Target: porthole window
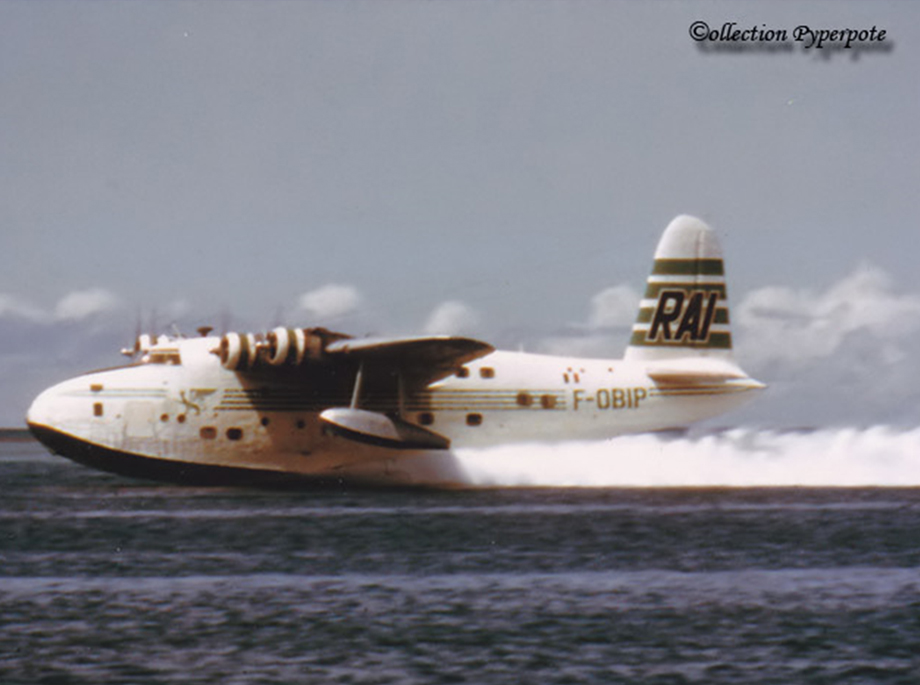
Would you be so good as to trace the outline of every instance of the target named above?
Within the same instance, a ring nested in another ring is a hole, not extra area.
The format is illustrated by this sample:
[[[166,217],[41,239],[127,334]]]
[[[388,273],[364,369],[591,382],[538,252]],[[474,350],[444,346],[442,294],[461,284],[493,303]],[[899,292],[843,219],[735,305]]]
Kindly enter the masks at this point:
[[[490,367],[480,367],[480,374],[481,378],[486,379],[491,379],[495,377],[495,373],[494,368]]]
[[[103,404],[99,402],[93,404],[93,415],[96,417],[102,417],[104,414]]]
[[[295,425],[297,429],[301,430],[305,428],[305,421],[301,419],[297,421]]]
[[[522,391],[517,394],[516,401],[519,406],[524,407],[528,407],[532,405],[533,399],[531,395],[526,392]]]
[[[210,426],[205,426],[200,429],[199,434],[202,439],[211,440],[215,439],[217,436],[217,431],[216,427]]]
[[[556,405],[556,400],[555,396],[549,394],[545,394],[541,396],[541,406],[545,409],[553,409]]]
[[[478,426],[482,424],[483,418],[481,414],[476,413],[472,413],[466,415],[466,421],[467,425],[472,426]]]
[[[266,427],[270,424],[270,420],[269,417],[262,417],[261,422],[262,427]]]
[[[418,415],[418,420],[419,424],[425,426],[430,425],[434,423],[434,415],[429,412],[423,412]]]
[[[243,430],[239,428],[228,428],[226,432],[226,436],[229,440],[233,441],[237,441],[242,439],[243,435]]]
[[[168,422],[169,418],[168,414],[165,414],[165,413],[161,415],[160,420],[165,423],[166,422]]]
[[[176,418],[177,422],[181,424],[186,422],[186,415],[184,414],[179,414]]]

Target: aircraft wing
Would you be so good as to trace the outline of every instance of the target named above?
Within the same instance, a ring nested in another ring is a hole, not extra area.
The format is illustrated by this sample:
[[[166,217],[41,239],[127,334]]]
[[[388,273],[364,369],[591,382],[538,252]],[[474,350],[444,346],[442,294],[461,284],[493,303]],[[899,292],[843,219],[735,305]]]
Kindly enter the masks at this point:
[[[365,361],[378,366],[388,366],[405,373],[419,383],[428,384],[441,379],[453,373],[463,364],[486,355],[494,351],[494,346],[474,339],[444,335],[437,336],[390,338],[346,339],[332,342],[324,350],[330,358],[348,360],[360,363]]]
[[[359,369],[355,383],[354,397],[358,398],[362,385],[362,375],[368,372],[386,370],[397,373],[411,385],[425,386],[452,374],[463,364],[491,353],[494,349],[491,345],[474,339],[450,336],[374,339],[339,339],[327,344],[323,353],[329,360],[358,365]],[[447,449],[451,443],[448,438],[396,415],[382,411],[370,411],[359,407],[355,398],[351,407],[330,407],[319,415],[328,430],[341,437],[355,441],[379,446],[403,449]]]

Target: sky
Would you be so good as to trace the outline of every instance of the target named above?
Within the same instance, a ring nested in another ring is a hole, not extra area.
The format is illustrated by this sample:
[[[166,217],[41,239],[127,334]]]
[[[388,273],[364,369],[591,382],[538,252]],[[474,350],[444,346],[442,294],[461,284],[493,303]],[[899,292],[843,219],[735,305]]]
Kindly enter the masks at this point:
[[[31,399],[45,387],[86,370],[118,364],[137,330],[263,330],[278,324],[328,326],[357,335],[453,333],[477,336],[502,348],[593,357],[621,357],[660,233],[677,214],[695,214],[716,229],[725,253],[736,357],[747,371],[770,386],[759,400],[720,423],[788,427],[920,423],[920,285],[917,274],[920,158],[920,5],[898,1],[810,2],[443,1],[36,2],[0,0],[0,426],[20,426]],[[766,44],[693,40],[690,29],[698,21],[789,32],[789,50]],[[886,31],[885,39],[846,50],[791,40],[796,27]]]

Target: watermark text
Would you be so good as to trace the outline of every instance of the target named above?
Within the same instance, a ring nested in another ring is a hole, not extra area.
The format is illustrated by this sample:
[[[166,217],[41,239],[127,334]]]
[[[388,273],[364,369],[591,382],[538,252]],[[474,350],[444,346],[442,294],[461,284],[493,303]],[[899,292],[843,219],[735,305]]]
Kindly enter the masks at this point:
[[[791,30],[769,26],[765,24],[743,25],[733,21],[724,22],[714,28],[707,21],[697,20],[689,26],[689,35],[703,52],[791,52],[799,50],[827,58],[838,52],[846,52],[855,60],[864,52],[889,52],[893,47],[893,42],[889,39],[887,30],[876,26],[869,28],[817,28],[807,25],[800,25]]]

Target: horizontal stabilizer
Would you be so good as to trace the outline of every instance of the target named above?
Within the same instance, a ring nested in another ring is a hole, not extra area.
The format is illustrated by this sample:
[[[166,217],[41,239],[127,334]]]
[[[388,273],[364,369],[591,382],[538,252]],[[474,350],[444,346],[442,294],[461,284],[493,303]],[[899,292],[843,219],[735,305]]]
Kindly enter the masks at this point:
[[[446,437],[417,425],[382,413],[353,408],[332,408],[322,412],[319,417],[333,434],[355,441],[378,446],[401,449],[448,449],[451,443]]]
[[[657,383],[668,384],[695,385],[705,385],[748,379],[747,375],[733,363],[720,360],[691,358],[689,359],[677,359],[648,365],[645,370],[649,377]]]
[[[746,377],[742,374],[738,375],[732,375],[715,372],[705,372],[685,370],[686,371],[674,370],[665,370],[667,371],[649,372],[648,374],[655,382],[665,384],[696,385],[705,385],[724,382],[730,380],[736,380]]]

